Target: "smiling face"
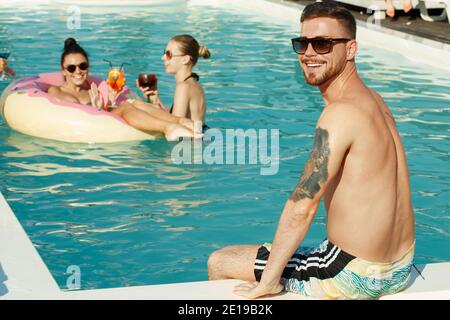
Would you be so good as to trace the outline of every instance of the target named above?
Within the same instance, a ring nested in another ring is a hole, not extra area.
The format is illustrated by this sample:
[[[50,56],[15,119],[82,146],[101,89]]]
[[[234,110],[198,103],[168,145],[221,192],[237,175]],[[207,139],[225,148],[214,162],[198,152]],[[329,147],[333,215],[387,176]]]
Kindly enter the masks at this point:
[[[313,48],[311,43],[308,44],[308,48],[304,54],[299,54],[299,61],[305,77],[306,82],[311,85],[318,86],[325,84],[329,80],[333,79],[342,72],[348,60],[352,60],[354,56],[354,51],[348,50],[350,42],[354,43],[354,39],[348,42],[333,42],[332,47],[330,52],[325,54],[318,54]],[[323,38],[351,38],[348,33],[336,19],[325,17],[318,17],[303,22],[301,29],[301,37],[305,37],[309,39],[318,37]]]
[[[85,63],[87,64],[88,62],[85,56],[81,54],[77,53],[67,54],[64,59],[62,67],[62,72],[67,82],[76,86],[80,87],[84,84],[88,77],[89,71],[89,67],[85,70],[81,70],[80,64]],[[72,65],[77,66],[75,70],[71,73],[68,69]]]
[[[183,54],[179,48],[178,44],[174,41],[169,41],[161,58],[163,60],[166,72],[170,74],[175,74],[181,68],[186,65],[190,63],[190,56]]]

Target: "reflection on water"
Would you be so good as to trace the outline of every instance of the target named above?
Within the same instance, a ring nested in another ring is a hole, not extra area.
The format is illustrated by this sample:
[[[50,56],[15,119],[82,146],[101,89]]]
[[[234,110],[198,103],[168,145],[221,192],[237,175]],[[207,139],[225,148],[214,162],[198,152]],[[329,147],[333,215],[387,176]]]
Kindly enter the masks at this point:
[[[132,142],[112,144],[73,144],[38,138],[30,137],[10,130],[4,137],[4,145],[12,148],[2,153],[7,166],[20,169],[16,171],[10,171],[7,175],[16,176],[48,176],[60,174],[81,173],[106,173],[123,174],[129,176],[138,176],[151,173],[157,177],[180,182],[168,186],[159,184],[146,187],[142,181],[100,185],[85,189],[79,189],[87,192],[126,186],[136,190],[144,188],[153,187],[155,192],[187,189],[195,183],[202,171],[187,171],[182,168],[172,165],[171,154],[171,146],[162,140],[150,143],[142,142]],[[68,184],[49,186],[53,191]],[[54,159],[55,162],[42,162],[38,159]]]
[[[25,201],[28,206],[40,203],[42,208],[50,208],[43,199],[53,196],[62,196],[59,202],[51,203],[51,207],[61,208],[68,207],[74,212],[81,208],[114,211],[119,207],[124,207],[127,212],[131,208],[153,208],[154,213],[166,216],[179,216],[188,214],[192,210],[211,201],[206,200],[188,199],[155,199],[154,194],[186,191],[199,189],[198,184],[202,177],[202,170],[190,171],[170,164],[170,146],[163,141],[147,144],[140,142],[95,145],[71,144],[30,137],[11,131],[4,138],[6,149],[2,154],[3,164],[9,168],[5,176],[6,194],[12,193],[16,197],[8,200],[14,204]],[[68,222],[48,223],[36,222],[34,226],[59,228],[46,232],[47,235],[63,233],[76,237],[92,233],[119,232],[130,230],[124,226],[133,225],[136,215],[131,215],[127,218],[133,222],[98,228],[91,221],[87,224],[77,225]],[[47,180],[36,180],[30,185],[7,183],[8,179],[12,180],[19,178],[46,177],[51,185],[38,186]],[[192,227],[178,227],[164,225],[164,229],[175,232],[192,230]],[[137,201],[142,193],[153,196],[147,201]],[[60,178],[71,182],[61,183]]]
[[[103,259],[104,255],[127,258],[130,254],[139,260],[141,255],[133,245],[144,239],[148,249],[153,243],[170,243],[173,235],[190,232],[196,229],[196,221],[176,221],[177,217],[186,216],[199,211],[212,201],[206,199],[200,200],[193,196],[201,187],[205,170],[192,170],[172,165],[170,158],[171,146],[164,141],[95,145],[71,144],[31,137],[9,130],[2,132],[4,144],[1,150],[2,190],[17,215],[29,232],[37,248],[44,256],[53,274],[64,284],[64,273],[59,269],[62,263],[72,256],[83,269],[92,270],[92,277],[104,266],[115,264],[111,260]],[[88,281],[85,288],[98,287],[95,283],[102,280],[104,286],[113,286],[118,279],[117,274],[105,282],[98,277]],[[167,270],[162,274],[171,274],[172,267],[157,262],[157,270]],[[146,264],[151,265],[160,260],[149,255],[142,260]],[[95,257],[99,259],[95,262],[90,261]],[[155,283],[162,281],[154,279]]]
[[[136,159],[142,158],[144,152],[151,152],[158,156],[162,155],[164,158],[163,144],[156,144],[154,149],[147,149],[139,148],[142,146],[141,142],[112,143],[110,144],[82,144],[68,143],[33,137],[31,140],[29,136],[12,131],[4,138],[4,142],[9,146],[13,147],[13,151],[4,152],[4,156],[15,158],[30,158],[44,156],[63,158],[69,159],[73,161],[84,160],[96,161],[112,168],[127,166],[134,167],[133,163],[140,164]]]

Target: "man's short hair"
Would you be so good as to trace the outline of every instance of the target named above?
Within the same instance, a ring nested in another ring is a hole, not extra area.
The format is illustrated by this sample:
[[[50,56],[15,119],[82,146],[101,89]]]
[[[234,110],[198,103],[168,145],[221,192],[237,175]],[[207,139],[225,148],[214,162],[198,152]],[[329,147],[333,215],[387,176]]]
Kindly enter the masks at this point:
[[[322,17],[326,17],[335,19],[339,21],[348,32],[352,39],[356,39],[356,23],[355,19],[351,13],[345,8],[339,5],[334,2],[316,2],[306,6],[303,11],[301,17],[300,21],[302,22],[316,18]]]

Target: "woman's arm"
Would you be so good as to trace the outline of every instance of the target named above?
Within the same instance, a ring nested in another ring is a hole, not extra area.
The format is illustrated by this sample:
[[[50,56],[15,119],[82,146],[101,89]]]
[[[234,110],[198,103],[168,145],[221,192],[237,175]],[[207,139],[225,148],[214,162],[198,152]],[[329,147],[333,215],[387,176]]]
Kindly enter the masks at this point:
[[[193,121],[202,121],[203,123],[205,116],[205,107],[203,93],[198,93],[200,94],[196,94],[191,100],[189,106],[190,116]]]
[[[190,118],[189,109],[190,98],[189,85],[186,83],[181,83],[176,86],[174,98],[172,114],[177,117]]]

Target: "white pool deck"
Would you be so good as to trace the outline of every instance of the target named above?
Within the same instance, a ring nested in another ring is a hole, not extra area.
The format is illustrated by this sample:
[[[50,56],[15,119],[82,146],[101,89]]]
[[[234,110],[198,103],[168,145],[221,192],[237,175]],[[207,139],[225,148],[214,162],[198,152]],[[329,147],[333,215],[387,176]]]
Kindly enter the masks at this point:
[[[237,280],[209,281],[116,288],[109,289],[64,291],[59,288],[50,272],[2,195],[0,195],[0,299],[15,300],[19,299],[34,300],[48,299],[55,300],[67,299],[72,300],[89,300],[93,299],[104,300],[127,300],[131,299],[158,300],[240,300],[244,298],[232,294],[232,287],[241,282]],[[406,291],[394,295],[382,297],[381,299],[450,299],[450,263],[438,263],[418,266],[423,278],[414,270],[409,287]],[[305,299],[297,294],[285,293],[268,299],[298,300]]]
[[[37,299],[75,300],[104,299],[119,300],[138,299],[161,300],[240,300],[244,298],[232,294],[232,289],[240,280],[208,281],[105,289],[93,290],[61,290],[54,279],[2,194],[0,194],[0,300]],[[373,46],[382,46],[401,53],[411,60],[426,64],[441,69],[450,70],[450,46],[383,28],[375,25],[358,24],[358,33],[361,44],[368,43]],[[381,300],[400,299],[433,299],[450,300],[450,262],[421,265],[416,266],[421,271],[422,277],[414,269],[408,288],[403,292],[393,295],[382,297]],[[192,0],[188,3],[193,6],[211,5],[216,6],[223,6],[233,10],[247,10],[252,13],[277,20],[282,19],[291,24],[298,25],[300,9],[304,8],[300,5],[277,0],[229,0],[225,1],[213,0]],[[305,298],[290,292],[266,299],[300,300]]]

